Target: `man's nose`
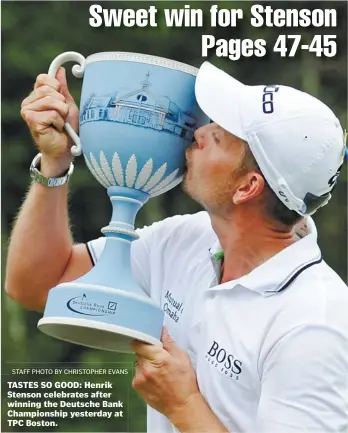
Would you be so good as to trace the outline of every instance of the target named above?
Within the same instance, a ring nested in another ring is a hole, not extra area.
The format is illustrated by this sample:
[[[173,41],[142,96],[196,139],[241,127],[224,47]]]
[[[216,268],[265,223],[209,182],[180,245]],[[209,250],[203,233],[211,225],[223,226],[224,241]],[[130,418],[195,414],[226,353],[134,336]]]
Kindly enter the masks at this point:
[[[199,149],[203,149],[204,145],[204,131],[203,127],[199,127],[194,133],[194,136],[197,146]]]

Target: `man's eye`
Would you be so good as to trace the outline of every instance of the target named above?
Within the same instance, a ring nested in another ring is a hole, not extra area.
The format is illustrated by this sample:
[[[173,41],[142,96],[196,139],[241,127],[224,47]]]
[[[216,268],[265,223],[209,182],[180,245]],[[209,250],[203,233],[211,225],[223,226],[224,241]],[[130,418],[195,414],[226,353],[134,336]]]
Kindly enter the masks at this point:
[[[213,133],[213,138],[216,143],[220,143],[220,141],[217,135],[218,134]]]

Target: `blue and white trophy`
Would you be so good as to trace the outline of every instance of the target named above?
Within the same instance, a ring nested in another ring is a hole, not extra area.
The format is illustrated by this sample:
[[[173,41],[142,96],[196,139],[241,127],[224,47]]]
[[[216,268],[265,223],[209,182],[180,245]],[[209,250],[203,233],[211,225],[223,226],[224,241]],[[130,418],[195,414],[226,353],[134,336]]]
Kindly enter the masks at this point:
[[[80,138],[67,123],[64,127],[75,143],[71,150],[75,156],[83,153],[88,168],[94,176],[107,190],[113,209],[111,221],[102,231],[106,237],[106,243],[100,259],[91,271],[75,281],[61,284],[50,290],[43,318],[38,322],[38,328],[45,333],[59,339],[89,347],[120,352],[130,352],[130,342],[135,339],[154,345],[161,345],[160,339],[164,314],[161,308],[145,294],[132,278],[130,255],[131,242],[139,237],[133,227],[137,212],[149,198],[162,194],[179,184],[183,178],[185,166],[185,150],[192,144],[194,130],[210,121],[196,103],[194,88],[197,69],[182,63],[154,56],[123,52],[96,53],[85,59],[80,53],[66,52],[55,58],[49,69],[49,74],[55,76],[59,67],[68,60],[77,62],[72,71],[76,77],[83,77],[83,82],[80,107]]]

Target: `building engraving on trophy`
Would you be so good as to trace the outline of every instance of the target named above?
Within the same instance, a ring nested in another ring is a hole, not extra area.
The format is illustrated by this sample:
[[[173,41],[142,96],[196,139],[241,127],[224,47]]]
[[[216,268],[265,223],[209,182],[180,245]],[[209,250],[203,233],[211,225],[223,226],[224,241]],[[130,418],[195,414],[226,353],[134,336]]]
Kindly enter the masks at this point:
[[[150,73],[148,72],[144,80],[140,83],[142,87],[124,94],[119,91],[109,95],[99,96],[93,94],[87,99],[82,108],[80,116],[80,121],[81,125],[87,122],[100,121],[106,121],[122,123],[145,128],[149,128],[174,134],[191,141],[197,122],[196,118],[190,113],[184,111],[172,100],[166,96],[156,96],[150,91],[151,83],[149,79]]]

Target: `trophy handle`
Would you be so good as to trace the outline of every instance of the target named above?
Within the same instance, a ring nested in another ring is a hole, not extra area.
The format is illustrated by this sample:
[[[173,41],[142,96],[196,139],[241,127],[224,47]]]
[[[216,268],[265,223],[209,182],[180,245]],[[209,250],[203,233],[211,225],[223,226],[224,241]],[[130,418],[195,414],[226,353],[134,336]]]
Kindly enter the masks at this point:
[[[73,66],[72,71],[73,75],[78,78],[82,78],[84,73],[86,59],[79,53],[70,51],[72,52],[66,52],[59,55],[53,60],[49,68],[48,75],[55,77],[58,70],[60,66],[66,62],[71,61],[75,61],[79,63]],[[80,139],[72,127],[68,122],[65,122],[64,128],[75,144],[71,148],[71,153],[75,156],[81,155],[81,151],[82,152]]]

